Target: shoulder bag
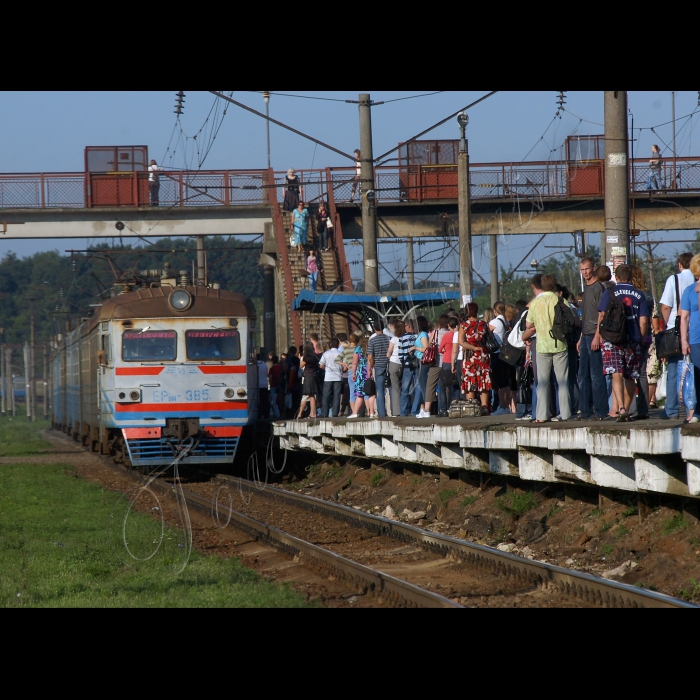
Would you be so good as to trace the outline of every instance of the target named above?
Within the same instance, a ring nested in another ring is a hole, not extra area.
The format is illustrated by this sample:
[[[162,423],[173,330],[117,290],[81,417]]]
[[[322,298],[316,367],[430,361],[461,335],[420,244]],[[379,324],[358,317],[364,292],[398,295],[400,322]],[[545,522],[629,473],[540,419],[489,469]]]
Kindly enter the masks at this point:
[[[676,300],[676,306],[677,312],[674,327],[661,332],[656,335],[654,339],[658,359],[662,359],[681,354],[680,323],[680,300],[678,275],[674,275],[675,280]]]
[[[430,341],[428,346],[424,352],[421,362],[425,365],[434,365],[437,356],[438,344],[437,339],[438,333],[437,329],[432,333],[432,337]]]

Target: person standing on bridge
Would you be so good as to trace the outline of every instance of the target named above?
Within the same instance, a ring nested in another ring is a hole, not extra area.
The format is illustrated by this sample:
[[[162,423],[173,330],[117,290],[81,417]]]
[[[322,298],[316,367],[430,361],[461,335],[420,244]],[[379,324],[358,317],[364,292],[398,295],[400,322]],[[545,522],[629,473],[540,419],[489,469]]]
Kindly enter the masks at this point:
[[[286,184],[283,205],[283,210],[286,211],[293,212],[296,208],[300,199],[300,181],[293,168],[290,168],[285,179]]]
[[[329,214],[324,203],[321,204],[317,213],[317,230],[320,240],[320,251],[328,251],[328,236],[329,232],[328,227],[328,222]]]
[[[652,147],[652,157],[649,161],[649,168],[650,172],[647,184],[647,189],[651,191],[652,189],[656,191],[662,190],[661,183],[662,179],[661,176],[662,160],[659,146],[655,144]]]
[[[355,164],[356,173],[352,180],[352,187],[350,199],[351,204],[354,200],[354,199],[358,185],[361,181],[361,152],[359,149],[355,149],[354,153],[356,161]]]
[[[297,247],[297,251],[301,253],[307,242],[308,223],[309,217],[308,210],[304,208],[303,202],[299,201],[297,208],[293,212],[293,219],[294,237],[293,244]]]
[[[156,160],[152,159],[150,162],[148,169],[149,175],[149,198],[151,206],[159,206],[159,189],[160,185],[159,180],[159,173],[162,169],[157,165]]]

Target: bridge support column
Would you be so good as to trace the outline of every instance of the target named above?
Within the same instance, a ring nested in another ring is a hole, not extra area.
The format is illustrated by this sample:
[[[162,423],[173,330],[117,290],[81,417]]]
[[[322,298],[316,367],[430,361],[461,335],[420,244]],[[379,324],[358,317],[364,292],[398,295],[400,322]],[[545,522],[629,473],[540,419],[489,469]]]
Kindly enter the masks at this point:
[[[407,285],[408,291],[412,293],[414,289],[414,254],[413,241],[410,237],[406,239],[407,249]]]
[[[629,181],[628,158],[627,113],[627,91],[604,91],[605,155],[604,171],[605,193],[604,205],[605,213],[605,231],[602,249],[604,253],[603,263],[610,267],[613,274],[617,265],[629,263]]]

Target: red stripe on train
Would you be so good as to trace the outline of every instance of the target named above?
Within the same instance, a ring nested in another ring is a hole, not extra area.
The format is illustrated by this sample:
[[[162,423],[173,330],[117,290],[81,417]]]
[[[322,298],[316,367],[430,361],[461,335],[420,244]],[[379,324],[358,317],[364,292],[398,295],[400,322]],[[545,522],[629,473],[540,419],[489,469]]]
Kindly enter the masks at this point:
[[[162,427],[155,427],[153,428],[126,428],[122,429],[125,438],[129,439],[160,438],[162,435]]]
[[[207,374],[245,374],[248,368],[244,365],[235,366],[217,365],[209,365],[201,366],[200,364],[199,368],[202,373]]]
[[[146,366],[148,367],[116,367],[116,375],[134,376],[143,375],[158,375],[166,368],[163,366],[157,367]]]
[[[242,427],[224,426],[204,426],[203,429],[206,436],[213,437],[240,437],[242,433]]]
[[[205,411],[210,412],[215,411],[248,410],[248,402],[196,402],[184,403],[166,402],[154,404],[130,403],[123,404],[115,403],[116,412],[145,412],[168,413],[179,411]]]

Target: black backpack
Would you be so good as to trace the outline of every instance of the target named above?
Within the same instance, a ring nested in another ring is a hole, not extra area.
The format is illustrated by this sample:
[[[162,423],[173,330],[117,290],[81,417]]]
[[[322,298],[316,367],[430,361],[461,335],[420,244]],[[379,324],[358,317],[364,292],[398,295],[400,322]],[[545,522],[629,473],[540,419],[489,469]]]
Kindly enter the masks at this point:
[[[609,301],[600,324],[600,334],[603,339],[614,344],[624,344],[628,341],[626,307],[620,300],[616,298],[612,290],[610,290]]]
[[[560,297],[555,307],[553,325],[549,335],[555,340],[555,348],[560,340],[566,346],[570,345],[573,339],[576,327],[578,323],[578,319],[567,302]]]

